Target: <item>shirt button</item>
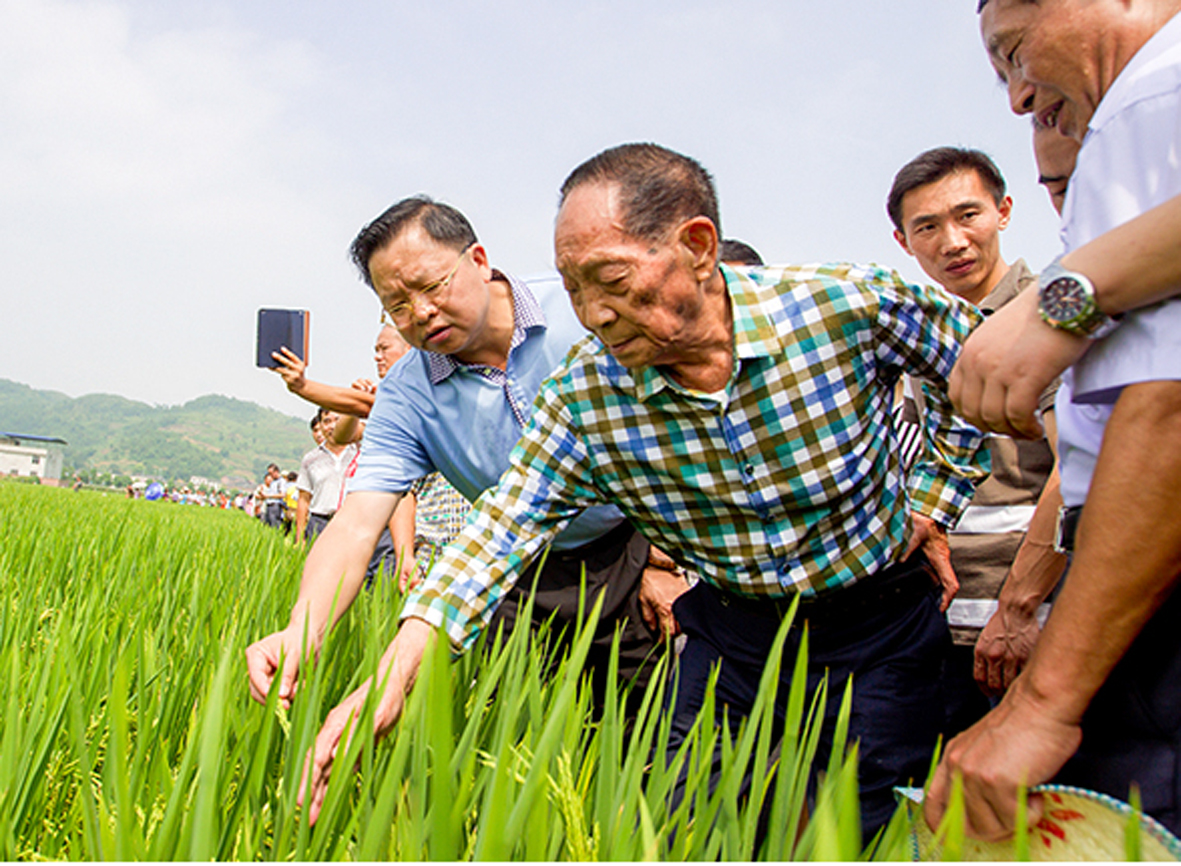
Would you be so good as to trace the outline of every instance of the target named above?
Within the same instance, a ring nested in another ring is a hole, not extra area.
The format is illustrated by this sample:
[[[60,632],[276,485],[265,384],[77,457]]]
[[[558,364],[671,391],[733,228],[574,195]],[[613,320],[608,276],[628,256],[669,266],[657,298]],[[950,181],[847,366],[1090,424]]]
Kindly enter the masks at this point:
[[[755,470],[752,464],[747,464],[743,466],[743,471],[746,476],[749,477],[753,476]]]

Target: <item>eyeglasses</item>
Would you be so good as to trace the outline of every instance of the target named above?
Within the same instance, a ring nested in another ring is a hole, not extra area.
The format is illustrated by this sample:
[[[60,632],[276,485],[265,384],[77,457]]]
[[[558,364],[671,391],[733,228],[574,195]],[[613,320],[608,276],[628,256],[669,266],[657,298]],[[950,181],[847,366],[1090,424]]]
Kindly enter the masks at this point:
[[[385,324],[387,316],[395,326],[405,326],[411,319],[419,299],[424,300],[432,306],[436,307],[446,299],[452,281],[461,263],[474,244],[470,244],[460,252],[455,264],[444,277],[425,286],[421,289],[407,292],[408,297],[395,303],[391,306],[383,308],[382,320]]]

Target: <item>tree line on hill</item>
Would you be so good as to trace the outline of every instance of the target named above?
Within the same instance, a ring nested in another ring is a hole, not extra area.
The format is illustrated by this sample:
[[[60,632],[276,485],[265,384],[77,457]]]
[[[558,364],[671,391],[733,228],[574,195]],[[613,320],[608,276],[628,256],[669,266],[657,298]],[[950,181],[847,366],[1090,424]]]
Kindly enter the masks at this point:
[[[85,474],[84,482],[124,486],[134,476],[186,481],[195,476],[238,487],[258,482],[269,462],[277,462],[284,470],[297,468],[300,458],[312,445],[306,422],[254,403],[218,395],[207,395],[178,406],[155,406],[113,395],[99,394],[73,398],[59,392],[41,390],[0,378],[0,432],[58,437],[65,440],[63,477]]]

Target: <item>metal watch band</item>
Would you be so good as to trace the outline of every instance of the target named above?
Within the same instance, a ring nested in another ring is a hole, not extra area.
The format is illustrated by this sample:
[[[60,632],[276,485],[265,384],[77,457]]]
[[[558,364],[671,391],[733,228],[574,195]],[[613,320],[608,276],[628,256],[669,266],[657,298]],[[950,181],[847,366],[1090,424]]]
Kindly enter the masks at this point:
[[[1068,270],[1056,259],[1038,277],[1039,312],[1043,320],[1054,328],[1094,340],[1100,339],[1110,333],[1119,323],[1098,308],[1093,285],[1084,274]]]

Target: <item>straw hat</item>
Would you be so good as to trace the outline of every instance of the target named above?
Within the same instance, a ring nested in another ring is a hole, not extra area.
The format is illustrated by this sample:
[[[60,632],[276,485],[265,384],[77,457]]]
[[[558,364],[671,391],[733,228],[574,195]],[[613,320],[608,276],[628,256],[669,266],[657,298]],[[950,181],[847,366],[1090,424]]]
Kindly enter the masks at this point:
[[[1125,836],[1133,811],[1128,804],[1101,793],[1062,785],[1038,785],[1030,791],[1044,795],[1044,816],[1029,829],[1029,859],[1035,861],[1121,861],[1126,859]],[[896,794],[907,806],[911,822],[912,857],[917,860],[942,860],[941,846],[922,816],[923,790],[918,788],[895,788]],[[1181,861],[1181,841],[1155,820],[1141,813],[1138,817],[1140,825],[1140,859],[1152,861]],[[1001,842],[985,842],[964,838],[961,858],[966,861],[1011,861],[1017,858],[1013,839]]]

